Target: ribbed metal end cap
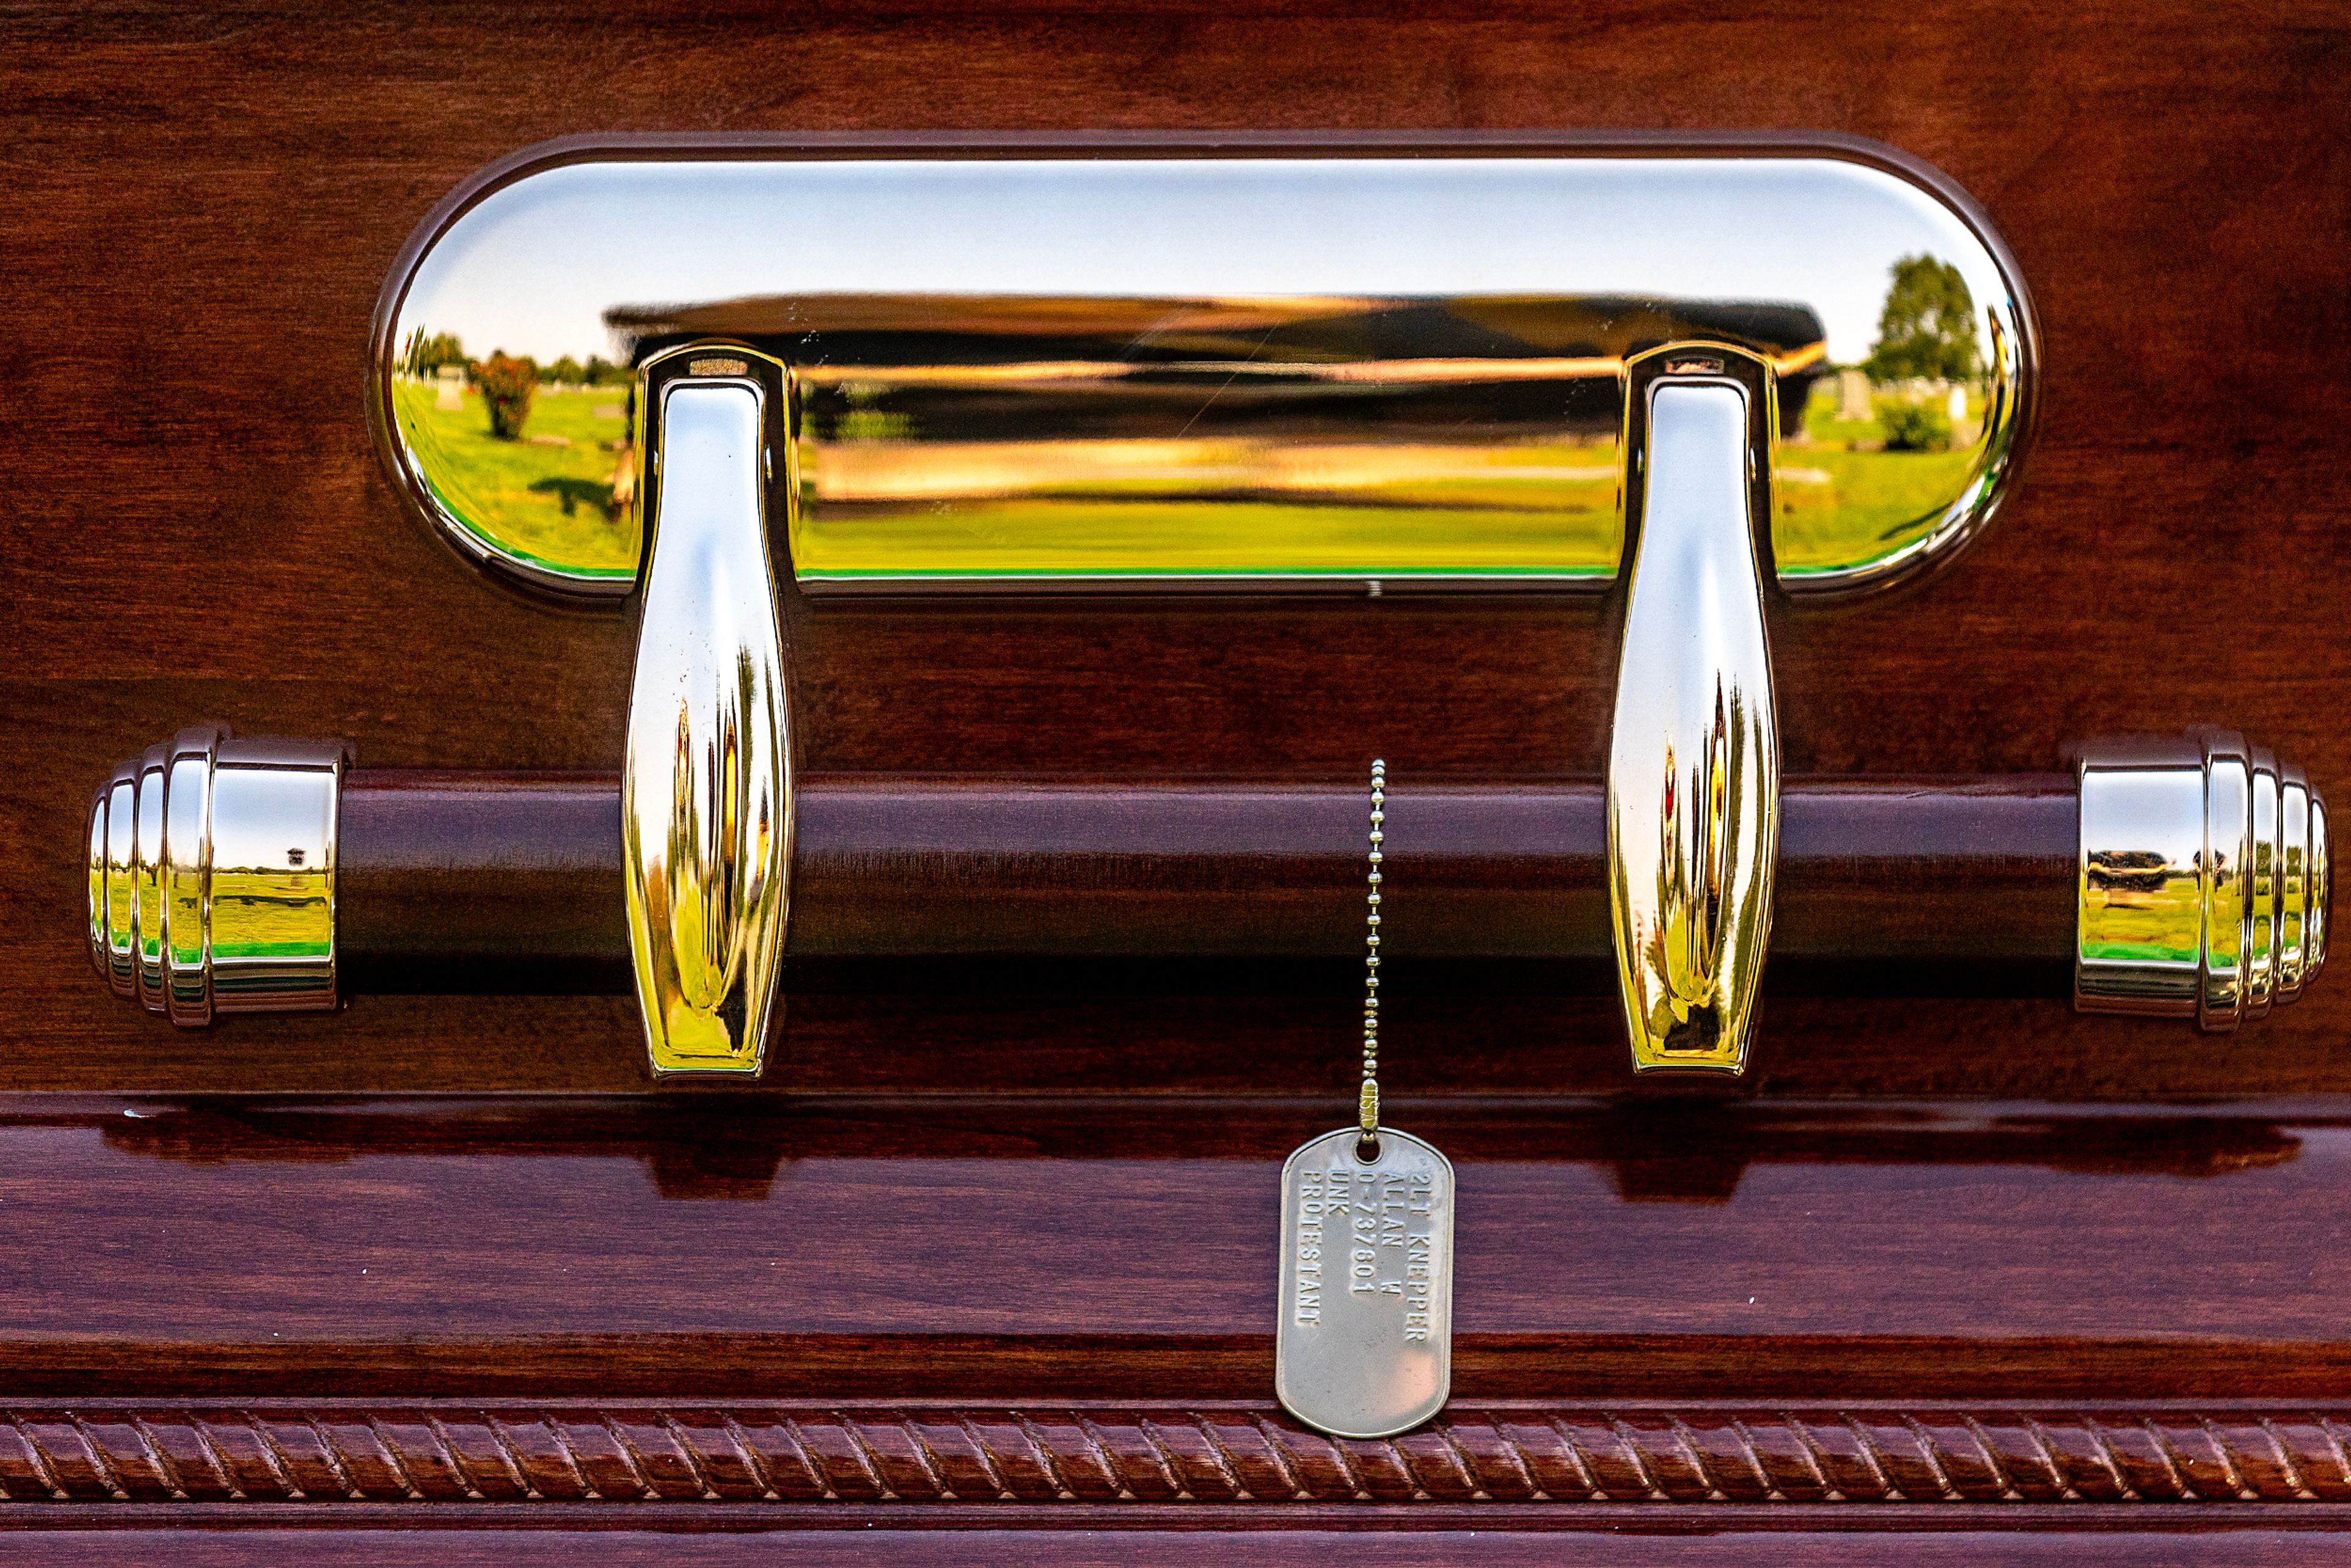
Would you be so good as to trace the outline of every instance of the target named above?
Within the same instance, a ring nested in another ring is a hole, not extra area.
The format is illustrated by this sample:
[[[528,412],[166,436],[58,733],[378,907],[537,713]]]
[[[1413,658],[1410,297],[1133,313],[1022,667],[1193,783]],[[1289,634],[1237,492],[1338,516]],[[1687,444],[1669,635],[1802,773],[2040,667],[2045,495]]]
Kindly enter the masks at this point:
[[[2330,850],[2325,807],[2303,774],[2231,732],[2214,731],[2168,742],[2102,742],[2086,748],[2080,763],[2080,868],[2075,1002],[2083,1011],[2191,1018],[2209,1031],[2228,1032],[2300,996],[2325,961],[2330,878]]]
[[[200,725],[118,767],[92,798],[88,826],[89,939],[93,964],[118,993],[184,1027],[208,1024],[219,1014],[325,1010],[337,1006],[335,945],[335,851],[344,747],[338,744],[231,737],[220,727]]]

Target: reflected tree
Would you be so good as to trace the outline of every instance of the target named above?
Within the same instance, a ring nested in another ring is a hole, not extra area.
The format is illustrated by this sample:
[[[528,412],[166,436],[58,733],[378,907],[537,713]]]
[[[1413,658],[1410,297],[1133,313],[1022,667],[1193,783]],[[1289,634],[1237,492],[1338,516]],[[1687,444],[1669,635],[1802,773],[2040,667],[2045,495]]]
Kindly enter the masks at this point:
[[[410,375],[421,378],[431,377],[444,365],[466,366],[468,362],[462,342],[456,335],[445,332],[426,336],[420,329],[412,335],[404,368]]]
[[[537,367],[528,358],[512,358],[497,350],[475,368],[475,378],[488,412],[492,435],[508,440],[519,438],[538,382]]]
[[[1981,373],[1981,360],[1970,292],[1957,266],[1927,254],[1901,257],[1892,267],[1890,288],[1881,311],[1878,339],[1864,366],[1873,382],[1918,380],[1961,382],[1972,381]]]

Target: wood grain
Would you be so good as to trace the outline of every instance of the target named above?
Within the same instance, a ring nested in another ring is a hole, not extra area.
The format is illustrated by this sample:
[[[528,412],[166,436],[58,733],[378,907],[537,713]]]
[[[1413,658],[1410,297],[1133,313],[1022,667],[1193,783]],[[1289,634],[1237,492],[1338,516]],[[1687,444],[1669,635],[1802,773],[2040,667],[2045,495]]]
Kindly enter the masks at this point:
[[[749,1094],[288,1100],[16,1096],[0,1104],[0,1398],[420,1396],[1017,1400],[1264,1397],[1272,1356],[1279,1163],[1303,1138],[1348,1121],[1345,1100],[888,1092],[850,1097]],[[2023,1103],[1655,1103],[1401,1094],[1390,1116],[1445,1148],[1458,1171],[1455,1394],[1463,1402],[1515,1397],[1832,1399],[2328,1399],[2351,1372],[2340,1305],[2351,1274],[2334,1240],[2351,1226],[2351,1144],[2339,1112],[2289,1103],[2161,1110]]]
[[[21,1514],[22,1533],[0,1536],[0,1563],[79,1563],[464,1565],[574,1563],[587,1558],[624,1568],[737,1568],[740,1565],[912,1564],[991,1568],[1010,1559],[1063,1568],[1122,1568],[1135,1563],[1214,1568],[1242,1556],[1259,1562],[1315,1563],[1339,1558],[1380,1568],[1443,1563],[1715,1568],[1780,1563],[1867,1568],[1891,1561],[1928,1564],[2106,1564],[2120,1568],[2264,1568],[2345,1561],[2342,1547],[2311,1511],[2284,1505],[2173,1511],[2192,1518],[2154,1520],[2154,1511],[2078,1510],[2064,1531],[2026,1535],[2011,1505],[1938,1511],[1931,1523],[1897,1505],[1859,1519],[1757,1519],[1734,1505],[1709,1506],[1704,1521],[1675,1530],[1655,1517],[1594,1516],[1567,1526],[1499,1528],[1491,1514],[1386,1535],[1370,1531],[1403,1521],[1407,1509],[1324,1511],[1304,1505],[1254,1528],[1218,1518],[1205,1530],[1182,1529],[1173,1509],[1154,1519],[1104,1521],[1091,1511],[1062,1510],[1048,1519],[1008,1504],[951,1531],[913,1529],[904,1519],[773,1508],[757,1518],[715,1517],[699,1504],[669,1504],[658,1517],[597,1515],[595,1507],[533,1509],[527,1527],[501,1531],[468,1505],[440,1505],[447,1521],[419,1530],[413,1508],[346,1503],[335,1511],[338,1529],[312,1511],[252,1510],[248,1521],[225,1527],[185,1507],[119,1508],[115,1531],[38,1528],[52,1509]]]
[[[2226,722],[2304,763],[2321,787],[2351,775],[2340,700],[2351,677],[2328,611],[2346,557],[2347,368],[2325,347],[2346,327],[2351,110],[2327,88],[2346,47],[2321,10],[2221,20],[2199,7],[1970,7],[1783,6],[1735,20],[1606,5],[1567,20],[1509,8],[1373,20],[1325,6],[1200,16],[1176,6],[917,8],[883,18],[721,16],[643,6],[558,22],[535,11],[240,11],[234,18],[33,7],[4,24],[12,329],[0,333],[0,427],[11,478],[0,534],[0,854],[16,873],[0,917],[0,993],[13,1021],[0,1081],[16,1088],[638,1088],[644,1068],[628,1009],[601,1001],[398,1002],[356,1010],[329,1028],[254,1023],[201,1040],[156,1033],[78,978],[74,819],[112,758],[201,716],[257,731],[350,736],[366,765],[611,768],[618,762],[627,641],[620,621],[546,611],[477,580],[404,514],[371,454],[359,394],[368,308],[407,228],[469,168],[548,135],[595,129],[1613,126],[1819,128],[1877,136],[1937,162],[1985,203],[2022,260],[2048,340],[2045,420],[2011,509],[1956,569],[1902,599],[1792,617],[1777,652],[1790,772],[2042,770],[2085,734]],[[1342,782],[1377,747],[1402,779],[1596,773],[1613,659],[1600,612],[1572,602],[789,607],[809,772],[1270,776]],[[2350,1006],[2328,986],[2241,1043],[2070,1017],[2060,1004],[1949,1001],[1925,1024],[1898,1002],[1775,1001],[1761,1022],[1761,1071],[1792,1092],[2168,1094],[2351,1091]],[[1604,1014],[1510,1002],[1449,1019],[1427,1047],[1441,1081],[1477,1088],[1461,1031],[1554,1041],[1546,1077],[1599,1092],[1622,1086],[1618,1052],[1580,1049]],[[997,1030],[998,1001],[931,998],[916,1022],[882,998],[819,1007],[852,1057],[888,1056],[922,1074],[927,1040],[960,1055]],[[1153,1032],[1165,1009],[1136,1000],[1097,1009],[1084,1028]],[[1320,1049],[1320,1014],[1259,1052],[1290,1062]],[[1144,1081],[1180,1089],[1194,1051],[1155,1052]],[[1217,1036],[1230,1020],[1187,1006],[1186,1036]],[[1136,1082],[1134,1061],[1105,1061],[1098,1084]]]
[[[371,997],[340,1016],[176,1032],[105,995],[80,954],[78,821],[110,762],[193,720],[353,739],[367,767],[613,770],[621,754],[627,627],[524,602],[472,576],[402,510],[371,452],[360,393],[369,308],[408,228],[472,168],[549,135],[603,130],[1685,127],[1841,131],[1880,138],[1943,168],[1991,210],[2037,297],[2047,365],[2041,436],[2005,515],[1952,570],[1896,598],[1790,616],[1775,645],[1787,770],[1866,775],[2045,771],[2086,736],[2221,723],[2275,748],[2341,800],[2351,786],[2351,653],[2339,610],[2351,549],[2351,34],[2335,7],[1774,0],[1740,12],[1446,4],[1376,16],[1343,4],[909,4],[878,14],[691,5],[153,9],[37,3],[0,15],[0,1394],[65,1469],[101,1454],[190,1456],[200,1396],[297,1421],[348,1394],[390,1429],[429,1410],[476,1452],[486,1411],[774,1408],[1069,1410],[1262,1399],[1272,1165],[1289,1141],[1342,1118],[1350,1073],[1347,995],[909,989],[895,977],[791,998],[767,1091],[731,1097],[648,1089],[633,1009],[621,998]],[[1601,1446],[1645,1399],[1712,1445],[1709,1412],[1738,1411],[1774,1465],[1848,1411],[1971,1498],[2000,1455],[2021,1498],[2062,1469],[2083,1502],[1575,1503],[1581,1533],[1534,1533],[1501,1503],[1301,1502],[1246,1536],[1207,1503],[986,1503],[971,1533],[925,1534],[911,1504],[862,1504],[853,1535],[782,1502],[628,1504],[343,1502],[225,1531],[230,1502],[0,1504],[0,1561],[645,1562],[1360,1561],[2287,1563],[2346,1557],[2334,1496],[2351,1346],[2340,1329],[2351,994],[2334,976],[2257,1030],[2221,1040],[2023,999],[1773,997],[1748,1083],[1698,1091],[1627,1083],[1612,1000],[1518,992],[1395,998],[1389,1030],[1399,1113],[1464,1162],[1463,1409],[1531,1401]],[[829,606],[785,612],[809,774],[1351,781],[1375,749],[1399,779],[1558,780],[1600,771],[1614,654],[1604,611],[1548,601]],[[2087,1500],[2105,1469],[2080,1421],[2126,1411],[2133,1490],[2280,1498],[2157,1508]],[[1186,1161],[1152,1130],[1232,1150]]]

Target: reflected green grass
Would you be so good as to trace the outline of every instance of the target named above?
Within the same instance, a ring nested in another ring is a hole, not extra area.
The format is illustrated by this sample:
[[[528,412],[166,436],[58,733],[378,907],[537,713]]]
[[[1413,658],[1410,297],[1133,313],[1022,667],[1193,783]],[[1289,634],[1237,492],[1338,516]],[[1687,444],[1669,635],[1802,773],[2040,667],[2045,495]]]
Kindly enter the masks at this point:
[[[797,520],[792,555],[802,576],[847,579],[914,576],[1237,574],[1274,576],[1323,573],[1395,576],[1478,571],[1501,575],[1605,576],[1622,549],[1614,508],[1584,510],[1332,504],[1324,499],[1293,501],[1125,499],[1098,495],[865,509]]]
[[[1490,451],[1431,446],[1431,477],[1336,474],[1329,488],[1241,487],[1203,495],[1218,481],[1165,468],[1147,476],[1093,475],[1071,485],[1040,484],[1025,495],[831,500],[795,521],[792,557],[803,577],[841,580],[881,577],[1234,574],[1613,576],[1623,550],[1616,516],[1617,444],[1563,442]],[[396,416],[446,507],[504,552],[582,577],[629,577],[640,554],[634,519],[611,507],[618,444],[627,434],[622,388],[538,393],[521,441],[494,439],[479,396],[468,392],[460,410],[438,409],[434,385],[402,382],[392,389]],[[1779,569],[1789,574],[1830,572],[1883,558],[1927,534],[1973,478],[1980,453],[1855,450],[1883,439],[1875,422],[1839,422],[1825,381],[1806,411],[1805,439],[1781,447],[1773,538]],[[833,442],[833,449],[886,451],[903,442]]]
[[[1814,446],[1782,450],[1773,534],[1776,559],[1783,571],[1827,571],[1862,563],[1886,553],[1886,547],[1925,535],[1968,483],[1978,461],[1972,450],[1936,453],[1855,452]]]
[[[611,517],[612,479],[621,457],[609,447],[627,435],[627,420],[616,412],[625,405],[622,388],[601,387],[575,392],[538,391],[525,426],[525,439],[509,441],[493,438],[481,398],[468,391],[459,411],[438,410],[435,386],[402,381],[392,388],[395,413],[410,444],[424,460],[443,505],[506,552],[583,575],[628,576],[636,569],[639,541],[632,518]],[[531,441],[534,436],[562,436],[566,446]]]
[[[2191,883],[2187,898],[2165,906],[2134,907],[2108,903],[2096,906],[2094,916],[2095,935],[2081,945],[2084,957],[2133,961],[2196,962],[2201,951],[2202,929],[2199,908],[2191,901],[2194,890]]]

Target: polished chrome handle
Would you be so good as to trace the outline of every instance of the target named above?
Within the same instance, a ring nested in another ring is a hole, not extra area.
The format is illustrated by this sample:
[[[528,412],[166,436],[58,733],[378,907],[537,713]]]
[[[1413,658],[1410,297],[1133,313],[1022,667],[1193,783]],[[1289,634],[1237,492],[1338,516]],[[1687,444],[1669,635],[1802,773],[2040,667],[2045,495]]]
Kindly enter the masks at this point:
[[[1742,1070],[1769,935],[1777,834],[1779,753],[1758,541],[1768,538],[1771,439],[1777,408],[1768,363],[1734,347],[1708,344],[1671,346],[1627,361],[1625,508],[1633,543],[1607,774],[1608,869],[1621,995],[1635,1070],[1677,1069],[1735,1072]]]
[[[657,1072],[758,1073],[775,997],[784,939],[793,815],[786,681],[768,550],[767,499],[787,405],[784,367],[749,350],[698,345],[674,350],[644,366],[647,559],[622,787],[622,859],[633,969],[652,1063]]]

